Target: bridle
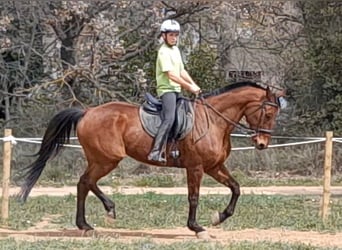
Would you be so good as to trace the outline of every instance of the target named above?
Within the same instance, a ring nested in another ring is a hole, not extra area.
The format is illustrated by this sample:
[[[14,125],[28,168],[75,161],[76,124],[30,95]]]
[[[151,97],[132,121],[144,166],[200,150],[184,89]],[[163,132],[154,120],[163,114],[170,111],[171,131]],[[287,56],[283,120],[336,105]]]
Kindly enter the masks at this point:
[[[261,116],[260,114],[258,123],[257,128],[253,130],[254,132],[254,134],[258,134],[262,133],[265,134],[269,134],[269,135],[274,132],[273,131],[272,129],[268,129],[260,128],[260,125],[263,121],[264,116],[265,118],[265,112],[266,106],[269,106],[274,107],[278,109],[279,107],[278,103],[276,103],[268,101],[263,101],[261,105],[256,109],[250,113],[245,115],[246,116],[248,116],[254,113],[260,109],[261,109]]]
[[[225,116],[213,106],[206,101],[203,97],[199,97],[203,104],[204,105],[208,107],[212,110],[219,116],[228,123],[247,134],[249,134],[253,136],[261,133],[270,135],[273,131],[274,130],[270,129],[260,128],[260,125],[263,120],[266,106],[269,106],[274,107],[278,109],[279,108],[279,104],[275,102],[267,101],[263,101],[257,108],[247,115],[244,116],[248,116],[256,112],[261,109],[263,111],[262,112],[259,118],[258,125],[256,129],[251,128],[239,122],[236,122]]]

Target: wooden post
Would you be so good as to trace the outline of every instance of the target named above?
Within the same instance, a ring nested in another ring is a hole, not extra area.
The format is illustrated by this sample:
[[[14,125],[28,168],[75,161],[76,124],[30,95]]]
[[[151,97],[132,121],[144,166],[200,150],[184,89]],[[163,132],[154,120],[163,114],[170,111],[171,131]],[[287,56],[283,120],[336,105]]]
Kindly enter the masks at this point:
[[[331,175],[332,159],[333,139],[333,132],[331,131],[327,131],[326,134],[325,152],[324,167],[323,191],[323,194],[321,206],[321,214],[323,222],[327,219],[329,211],[329,207],[331,191]]]
[[[9,191],[10,175],[11,155],[11,141],[9,140],[4,142],[3,151],[3,172],[2,193],[2,202],[1,217],[4,222],[8,219],[9,213],[8,214],[9,202]],[[5,129],[4,136],[5,138],[8,137],[12,136],[12,130],[10,129]]]

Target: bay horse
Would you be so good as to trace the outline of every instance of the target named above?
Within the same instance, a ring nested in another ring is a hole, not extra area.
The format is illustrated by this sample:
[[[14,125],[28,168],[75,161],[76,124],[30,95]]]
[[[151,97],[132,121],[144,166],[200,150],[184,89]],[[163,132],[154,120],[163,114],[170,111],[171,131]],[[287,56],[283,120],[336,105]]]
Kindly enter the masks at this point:
[[[257,149],[266,149],[269,144],[277,115],[280,109],[278,97],[282,94],[273,91],[268,87],[263,87],[253,82],[239,82],[215,90],[191,101],[194,107],[195,123],[193,130],[181,140],[178,143],[180,154],[178,161],[180,167],[186,169],[187,179],[189,209],[187,227],[196,233],[197,237],[202,238],[209,237],[205,229],[197,223],[196,216],[201,182],[204,172],[217,181],[230,189],[232,194],[228,206],[221,212],[216,212],[212,222],[215,226],[233,215],[240,192],[240,185],[231,175],[224,164],[231,151],[230,135],[235,127],[242,128],[254,134],[251,137]],[[165,166],[148,160],[147,156],[152,146],[153,138],[145,132],[139,118],[139,105],[115,101],[86,109],[68,108],[61,111],[54,116],[49,123],[44,135],[41,146],[37,154],[38,158],[30,165],[26,167],[24,179],[19,196],[25,202],[31,190],[41,174],[48,160],[57,155],[65,143],[69,142],[71,132],[75,129],[79,142],[83,149],[88,165],[77,185],[77,201],[76,224],[79,229],[87,231],[93,229],[87,222],[85,216],[85,201],[89,191],[93,192],[102,202],[109,217],[116,218],[115,203],[104,194],[97,185],[97,181],[112,171],[124,157],[129,156],[140,162],[161,167]],[[168,154],[166,166],[173,167],[174,160]],[[249,127],[243,125],[239,122],[244,116]],[[195,141],[196,131],[205,131],[201,134],[196,133],[199,139]]]

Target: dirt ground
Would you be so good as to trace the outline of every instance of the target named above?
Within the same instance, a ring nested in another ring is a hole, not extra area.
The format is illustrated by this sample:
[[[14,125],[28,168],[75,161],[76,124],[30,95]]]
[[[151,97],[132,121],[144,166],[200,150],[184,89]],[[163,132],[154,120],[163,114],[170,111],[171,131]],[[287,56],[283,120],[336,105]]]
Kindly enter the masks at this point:
[[[4,228],[0,228],[0,238],[12,237],[18,240],[26,240],[61,239],[65,240],[72,239],[93,239],[93,237],[104,238],[108,240],[122,241],[126,242],[132,240],[141,240],[146,238],[151,239],[155,242],[164,244],[184,241],[189,240],[197,240],[195,234],[186,228],[164,229],[132,230],[112,229],[98,228],[94,231],[86,233],[76,229],[63,229],[59,230],[53,229],[46,229],[49,222],[52,218],[43,218],[41,222],[29,229],[24,231],[17,231]],[[261,241],[299,243],[309,244],[313,246],[328,247],[342,247],[342,233],[331,234],[327,233],[309,232],[294,231],[278,229],[269,229],[265,230],[257,229],[250,229],[231,231],[225,231],[217,227],[211,227],[207,229],[211,237],[209,241],[225,244],[241,241],[250,241],[254,242]],[[241,194],[265,194],[270,195],[274,194],[289,195],[299,194],[314,195],[318,195],[322,194],[322,187],[311,187],[298,186],[294,187],[265,187],[241,188]],[[116,193],[131,194],[141,194],[147,192],[153,192],[163,194],[187,194],[187,188],[150,188],[128,187],[120,187],[114,189],[110,187],[101,187],[104,192],[108,194]],[[60,188],[46,187],[34,187],[30,196],[46,195],[57,196],[62,196],[76,193],[76,187],[64,187]],[[225,188],[211,188],[201,187],[201,194],[229,194],[229,190]],[[342,195],[342,187],[331,187],[331,195]],[[9,188],[10,195],[18,194],[18,188]]]
[[[323,192],[323,187],[317,186],[268,186],[266,187],[241,187],[241,194],[272,195],[278,194],[281,195],[294,195],[298,194],[313,195],[321,195]],[[187,188],[183,187],[158,188],[148,187],[141,187],[121,186],[113,188],[108,186],[100,186],[101,190],[105,193],[110,195],[116,193],[127,194],[141,194],[149,192],[153,192],[157,194],[180,194],[184,195],[187,194]],[[64,196],[70,194],[76,195],[76,186],[65,186],[60,188],[52,187],[34,187],[29,196],[49,195],[54,196]],[[230,189],[223,187],[201,187],[200,192],[201,195],[212,194],[230,194]],[[342,193],[342,186],[336,186],[330,188],[331,194],[340,196]],[[17,187],[11,187],[9,190],[9,195],[16,195],[21,190]],[[0,195],[2,194],[2,190],[0,187]]]

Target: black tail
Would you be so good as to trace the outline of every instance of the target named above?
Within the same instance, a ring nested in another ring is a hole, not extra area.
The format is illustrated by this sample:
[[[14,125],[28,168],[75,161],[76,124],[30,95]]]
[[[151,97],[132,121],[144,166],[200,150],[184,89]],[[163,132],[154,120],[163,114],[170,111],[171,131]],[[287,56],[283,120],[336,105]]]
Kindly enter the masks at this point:
[[[56,114],[51,120],[44,135],[42,143],[38,153],[34,155],[39,157],[31,164],[24,169],[25,173],[23,174],[24,182],[21,187],[21,192],[19,193],[19,197],[22,201],[26,201],[28,195],[40,176],[48,160],[54,157],[58,154],[65,143],[69,143],[71,131],[72,129],[76,130],[77,123],[84,116],[84,111],[76,108],[70,108],[62,111]]]

